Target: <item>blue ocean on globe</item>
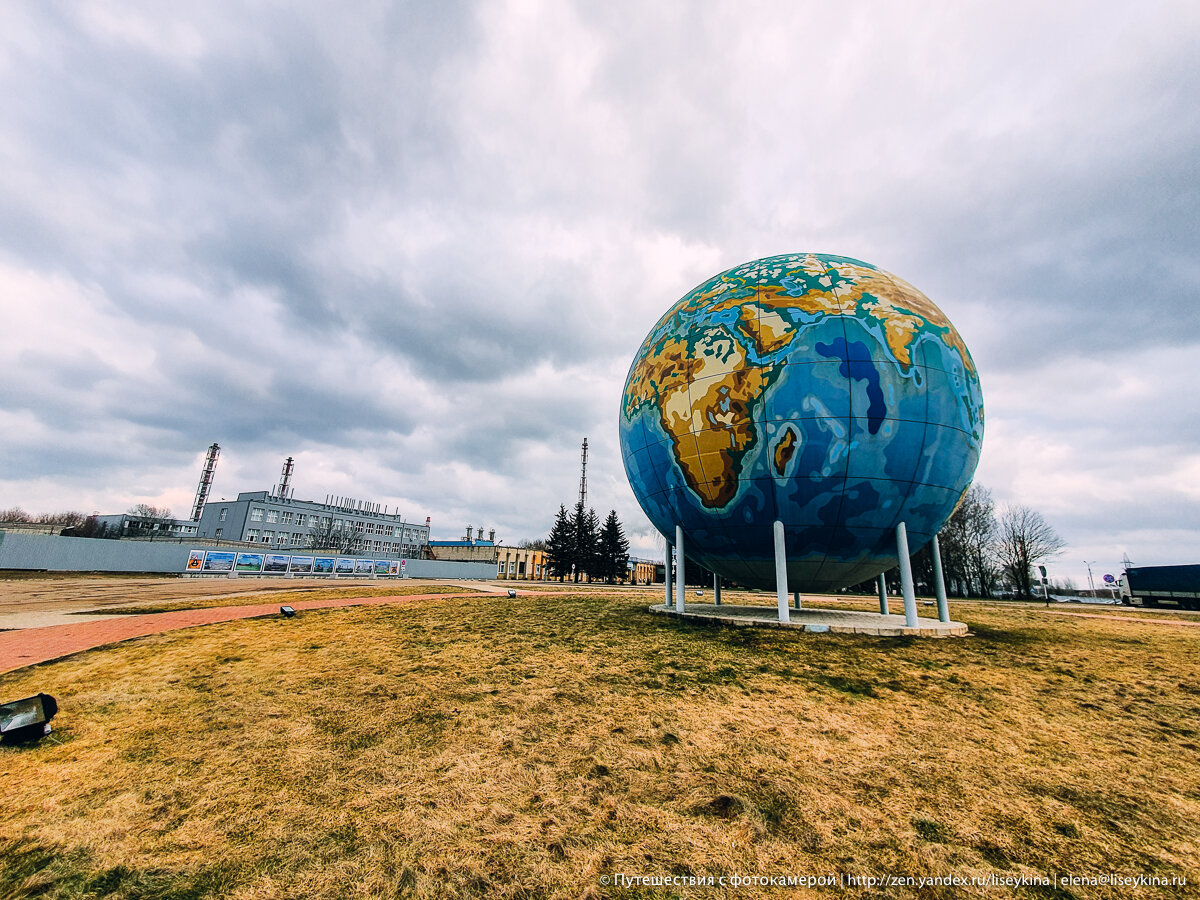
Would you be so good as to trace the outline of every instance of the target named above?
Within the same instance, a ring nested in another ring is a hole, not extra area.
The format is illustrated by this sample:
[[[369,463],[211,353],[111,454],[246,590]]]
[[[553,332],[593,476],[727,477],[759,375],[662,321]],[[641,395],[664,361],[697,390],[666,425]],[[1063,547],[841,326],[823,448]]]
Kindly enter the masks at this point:
[[[632,490],[652,524],[673,542],[677,524],[683,528],[685,557],[742,585],[771,589],[775,586],[773,522],[784,523],[790,589],[830,591],[868,580],[897,564],[895,525],[904,521],[913,553],[930,540],[946,522],[969,485],[979,458],[983,433],[983,405],[978,373],[964,341],[940,309],[908,283],[863,261],[828,254],[800,253],[759,259],[724,271],[688,292],[652,328],[631,365],[622,398],[619,444]]]

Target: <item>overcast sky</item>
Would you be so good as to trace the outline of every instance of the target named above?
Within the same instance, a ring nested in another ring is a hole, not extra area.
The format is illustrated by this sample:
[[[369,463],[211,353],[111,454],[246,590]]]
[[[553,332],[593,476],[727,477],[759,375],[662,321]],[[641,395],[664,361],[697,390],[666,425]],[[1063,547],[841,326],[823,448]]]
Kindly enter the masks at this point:
[[[1115,574],[1125,552],[1138,564],[1200,563],[1200,5],[1180,3],[510,2],[313,4],[5,3],[0,31],[0,507],[116,512],[145,501],[188,514],[206,446],[221,443],[214,497],[271,487],[291,454],[297,498],[342,494],[386,503],[416,521],[432,516],[434,538],[456,538],[470,522],[510,541],[544,536],[559,505],[576,499],[580,441],[589,438],[589,503],[622,516],[637,554],[654,555],[655,541],[625,479],[616,439],[620,390],[633,355],[657,317],[694,285],[735,263],[787,251],[829,252],[867,260],[915,284],[951,317],[974,354],[982,379],[988,424],[977,478],[998,500],[1036,507],[1070,544],[1051,572],[1086,584],[1085,559]]]

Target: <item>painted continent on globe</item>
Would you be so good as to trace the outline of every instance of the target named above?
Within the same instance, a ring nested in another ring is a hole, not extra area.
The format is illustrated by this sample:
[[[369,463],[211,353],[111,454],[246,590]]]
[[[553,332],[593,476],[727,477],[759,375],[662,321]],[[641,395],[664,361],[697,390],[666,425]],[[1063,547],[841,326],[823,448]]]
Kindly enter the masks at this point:
[[[623,458],[633,491],[656,529],[673,539],[676,525],[684,527],[686,557],[745,586],[774,587],[773,521],[785,523],[789,585],[800,590],[831,590],[864,581],[896,564],[895,525],[904,520],[913,552],[939,531],[970,483],[979,456],[983,429],[983,407],[978,375],[965,343],[941,310],[908,283],[865,262],[826,254],[793,254],[757,260],[722,272],[690,291],[659,320],[641,346],[630,369],[622,399],[620,435]]]

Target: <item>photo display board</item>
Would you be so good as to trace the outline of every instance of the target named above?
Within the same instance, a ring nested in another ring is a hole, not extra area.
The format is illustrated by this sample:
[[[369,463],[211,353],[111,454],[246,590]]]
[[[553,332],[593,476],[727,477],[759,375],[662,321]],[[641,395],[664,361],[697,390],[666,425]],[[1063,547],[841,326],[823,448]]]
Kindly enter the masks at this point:
[[[238,552],[235,568],[238,573],[245,573],[250,574],[259,573],[263,570],[264,558],[262,553],[246,552]]]
[[[203,572],[223,572],[227,573],[233,570],[235,561],[236,554],[231,551],[206,551],[203,566]]]
[[[286,554],[271,554],[252,551],[226,551],[194,549],[190,551],[184,569],[189,572],[256,574],[315,574],[320,575],[399,576],[404,574],[405,561],[334,557],[294,556]]]

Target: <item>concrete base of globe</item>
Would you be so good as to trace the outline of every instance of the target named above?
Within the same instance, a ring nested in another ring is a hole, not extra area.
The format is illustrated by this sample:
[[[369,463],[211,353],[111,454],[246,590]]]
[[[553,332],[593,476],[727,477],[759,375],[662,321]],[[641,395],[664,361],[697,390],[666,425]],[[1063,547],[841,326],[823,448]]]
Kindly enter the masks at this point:
[[[908,628],[903,615],[883,615],[872,612],[815,608],[794,609],[790,611],[790,623],[779,622],[776,607],[760,606],[739,606],[693,603],[688,603],[683,613],[666,604],[650,605],[649,610],[654,613],[675,616],[685,619],[737,626],[782,628],[817,633],[821,632],[883,636],[954,637],[968,635],[968,625],[957,622],[942,622],[936,619],[917,618],[918,627]]]

